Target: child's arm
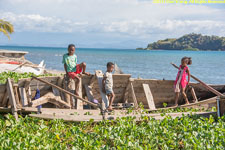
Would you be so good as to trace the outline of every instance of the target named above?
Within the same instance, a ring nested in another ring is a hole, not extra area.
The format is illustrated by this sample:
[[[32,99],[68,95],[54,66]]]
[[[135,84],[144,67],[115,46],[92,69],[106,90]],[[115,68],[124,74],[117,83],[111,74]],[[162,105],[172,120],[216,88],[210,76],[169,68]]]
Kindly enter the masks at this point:
[[[188,68],[186,69],[188,70],[186,70],[188,74],[188,83],[189,85],[190,77],[190,72]]]
[[[102,90],[105,94],[105,83],[106,77],[104,75],[102,82]]]

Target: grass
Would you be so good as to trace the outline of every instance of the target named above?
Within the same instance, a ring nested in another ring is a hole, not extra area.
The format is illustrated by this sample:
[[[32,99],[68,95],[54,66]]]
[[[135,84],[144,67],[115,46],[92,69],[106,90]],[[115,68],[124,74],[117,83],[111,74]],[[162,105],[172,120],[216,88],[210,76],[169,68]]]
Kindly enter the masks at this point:
[[[40,75],[36,75],[33,73],[25,73],[9,72],[3,72],[1,73],[0,74],[0,84],[5,84],[7,80],[7,78],[9,78],[13,79],[16,83],[21,79],[26,78],[31,78],[33,76],[39,77],[46,76],[56,76],[53,74],[48,74]]]
[[[185,116],[184,117],[172,119],[169,115],[162,120],[156,120],[150,117],[143,117],[143,121],[138,123],[134,121],[134,117],[128,117],[109,122],[110,121],[103,121],[95,124],[91,119],[89,122],[73,123],[67,123],[62,120],[57,120],[45,121],[40,119],[36,119],[28,117],[20,117],[17,123],[11,114],[5,116],[0,116],[0,149],[223,149],[225,146],[224,135],[225,137],[225,117],[217,118],[210,116],[210,118],[205,118],[193,115],[189,117]]]

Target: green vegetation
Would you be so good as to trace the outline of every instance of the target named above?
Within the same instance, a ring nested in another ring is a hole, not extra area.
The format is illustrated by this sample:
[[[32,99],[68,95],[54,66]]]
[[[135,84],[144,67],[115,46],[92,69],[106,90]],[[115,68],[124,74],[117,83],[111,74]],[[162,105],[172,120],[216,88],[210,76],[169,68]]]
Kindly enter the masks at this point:
[[[156,50],[160,49],[167,50],[191,50],[195,51],[200,50],[204,50],[221,51],[225,51],[225,37],[211,36],[204,36],[200,34],[196,34],[192,33],[183,36],[177,39],[170,39],[160,40],[156,42],[149,44],[148,45],[146,49],[148,50],[152,50],[152,49]]]
[[[135,122],[134,117],[130,117],[114,120],[116,121],[106,121],[95,123],[91,120],[89,122],[73,123],[66,123],[61,120],[55,120],[47,121],[26,117],[24,118],[20,117],[18,122],[16,122],[12,115],[2,116],[0,114],[0,149],[223,149],[225,146],[224,136],[225,138],[225,117],[219,118],[215,118],[211,116],[207,118],[191,115],[190,117],[186,116],[179,118],[172,119],[169,115],[162,120],[157,120],[144,116],[142,122]]]
[[[10,34],[12,34],[14,32],[14,28],[12,24],[9,22],[5,21],[1,19],[0,20],[0,32],[1,32],[5,35],[10,39],[9,33]]]
[[[5,84],[7,80],[7,78],[10,78],[14,80],[14,82],[18,82],[19,79],[26,78],[31,78],[33,76],[39,77],[44,76],[54,76],[54,74],[50,74],[38,75],[38,76],[32,73],[25,73],[9,72],[4,72],[0,73],[0,84]]]

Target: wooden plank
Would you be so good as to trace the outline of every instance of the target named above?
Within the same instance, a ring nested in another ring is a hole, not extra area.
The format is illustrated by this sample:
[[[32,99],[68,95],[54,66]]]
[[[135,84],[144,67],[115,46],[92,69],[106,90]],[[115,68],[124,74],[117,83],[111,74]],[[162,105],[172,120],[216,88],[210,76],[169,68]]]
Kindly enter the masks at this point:
[[[31,89],[29,85],[27,92],[27,96],[28,104],[31,103],[32,97]]]
[[[134,104],[135,108],[138,108],[138,104],[137,99],[135,95],[135,92],[133,87],[133,83],[131,81],[130,84],[132,97]]]
[[[89,85],[92,86],[93,85],[95,80],[97,80],[96,75],[93,75],[90,80]],[[85,83],[85,85],[86,85],[86,84]]]
[[[123,97],[123,100],[126,104],[128,102],[129,92],[130,86],[130,82],[132,81],[129,81],[126,87]]]
[[[8,101],[8,94],[7,89],[6,87],[5,92],[1,105],[1,106],[5,107]]]
[[[155,118],[157,120],[161,120],[168,116],[171,116],[171,118],[183,117],[184,116],[192,114],[196,115],[200,115],[203,116],[208,117],[216,112],[182,112],[180,113],[167,113],[163,116],[162,117],[160,113],[154,114],[132,114],[114,115],[106,115],[106,119],[109,120],[116,120],[117,118],[128,117],[134,117],[135,115],[135,121],[141,122],[142,120],[143,122],[143,116]],[[51,114],[29,114],[30,117],[33,117],[48,120],[62,119],[67,122],[75,122],[90,121],[91,118],[94,122],[96,122],[102,121],[102,116],[98,115],[81,115],[83,116],[77,115],[69,115]]]
[[[22,106],[19,100],[18,90],[18,86],[14,86],[15,98],[17,106],[20,107]]]
[[[79,110],[83,110],[83,101],[79,100],[81,99],[76,98],[76,109]],[[80,80],[78,93],[79,97],[82,97],[82,77]]]
[[[102,90],[103,87],[102,86],[103,74],[101,70],[96,70],[95,73],[98,81],[99,89],[102,100],[103,101],[105,105],[104,106],[102,102],[102,108],[104,109],[108,107],[109,105],[109,101],[107,96]]]
[[[24,87],[19,87],[20,98],[22,103],[22,105],[23,107],[28,106],[28,103],[26,91]]]
[[[93,102],[94,98],[92,91],[91,86],[88,86],[86,83],[85,88],[85,89],[88,100]]]
[[[6,84],[0,84],[0,93],[5,93],[6,89]]]
[[[153,96],[151,92],[150,88],[148,84],[143,84],[143,87],[144,91],[147,101],[148,106],[150,110],[155,110],[156,109],[154,101]]]
[[[7,92],[9,96],[9,101],[10,99],[12,113],[14,116],[17,121],[18,119],[17,109],[15,97],[14,95],[13,86],[11,82],[11,80],[9,77],[7,80]]]
[[[70,103],[71,108],[73,108],[73,102],[71,100],[72,98],[69,94],[65,93],[62,91],[60,92],[63,92],[64,97],[64,99],[69,105]],[[69,82],[66,76],[67,75],[64,75],[63,82],[63,88],[68,91],[69,91],[69,86],[68,88],[69,83],[67,82]]]
[[[216,109],[219,109],[220,115],[221,118],[224,114],[225,116],[225,97],[222,97],[222,95],[219,99],[219,108]]]
[[[62,106],[62,105],[68,108],[70,108],[70,105],[67,103],[61,100],[60,96],[56,96],[51,92],[48,93],[41,97],[31,102],[31,106],[33,107],[37,107],[38,106],[49,102],[58,106]]]
[[[194,100],[194,102],[198,102],[198,101],[195,91],[193,87],[191,87],[191,93]]]

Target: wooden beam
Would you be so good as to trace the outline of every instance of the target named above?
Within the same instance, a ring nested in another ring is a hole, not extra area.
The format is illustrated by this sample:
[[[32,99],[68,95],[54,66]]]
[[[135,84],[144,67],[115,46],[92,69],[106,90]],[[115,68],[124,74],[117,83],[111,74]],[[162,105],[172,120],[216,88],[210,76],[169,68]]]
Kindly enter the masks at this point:
[[[2,105],[4,107],[6,107],[8,100],[8,95],[7,88],[6,88],[5,92],[2,102],[1,106]]]
[[[89,84],[91,87],[96,79],[96,75],[93,75],[90,80]]]
[[[76,98],[76,109],[79,110],[83,110],[83,101],[79,100],[81,99]],[[80,78],[79,86],[78,93],[79,96],[82,97],[82,78]]]
[[[191,87],[191,93],[193,98],[195,102],[199,102],[198,101],[195,91],[193,87]]]
[[[148,106],[150,110],[156,110],[156,109],[153,97],[152,93],[148,84],[142,84],[144,91],[147,101]]]
[[[94,98],[92,91],[92,87],[87,85],[86,83],[85,85],[85,89],[87,97],[89,101],[93,102]]]
[[[225,97],[221,97],[223,96],[219,97],[219,108],[216,109],[219,109],[220,115],[221,118],[224,114],[225,116]]]
[[[28,106],[28,103],[26,91],[24,87],[19,87],[19,91],[22,104],[23,107]]]
[[[102,90],[103,86],[102,88],[102,84],[103,74],[101,70],[96,70],[95,72],[98,82],[100,93],[102,100],[102,108],[104,108],[104,109],[108,107],[109,105],[109,101],[107,96]],[[104,102],[105,105],[103,105]]]
[[[18,86],[14,86],[15,98],[17,106],[20,107],[22,106],[19,100],[18,90]]]
[[[83,99],[83,98],[76,95],[70,92],[65,90],[58,86],[48,82],[42,79],[40,79],[36,77],[33,76],[32,78],[40,81],[47,84],[60,90],[61,91],[70,95],[83,101],[84,102],[85,102],[93,106],[93,107],[97,107],[98,109],[98,105],[88,101],[88,100]]]
[[[124,92],[123,99],[122,99],[124,103],[127,103],[129,98],[130,82],[131,84],[130,78],[128,82],[128,83]]]
[[[192,75],[191,76],[192,78],[200,83],[207,89],[213,93],[218,96],[225,96],[225,95],[224,95],[218,91],[214,89],[208,85],[204,83],[204,82]],[[175,68],[179,69],[179,67],[172,63],[171,63]]]
[[[62,106],[62,105],[68,108],[70,108],[70,105],[67,103],[61,100],[60,96],[55,96],[52,92],[48,92],[48,93],[41,97],[31,102],[31,106],[33,107],[37,107],[38,106],[49,102],[50,103],[54,104],[58,106]]]
[[[11,80],[9,77],[7,80],[7,92],[9,96],[9,98],[11,105],[11,106],[12,113],[15,117],[17,121],[18,119],[17,109],[16,102],[14,94],[13,87],[11,81]]]
[[[135,93],[133,86],[133,84],[134,83],[130,82],[131,91],[132,97],[134,104],[135,108],[138,108],[138,103],[136,98]]]

